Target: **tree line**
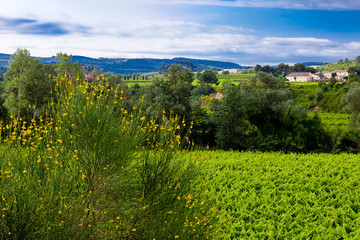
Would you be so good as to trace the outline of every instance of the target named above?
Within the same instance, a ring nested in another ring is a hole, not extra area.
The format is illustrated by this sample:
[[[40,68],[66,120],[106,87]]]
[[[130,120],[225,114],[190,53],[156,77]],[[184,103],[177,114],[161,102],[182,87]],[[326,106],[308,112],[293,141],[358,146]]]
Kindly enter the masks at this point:
[[[296,105],[292,89],[286,85],[284,79],[260,70],[252,80],[235,85],[230,82],[225,83],[221,90],[213,88],[217,82],[216,74],[212,71],[206,71],[198,76],[199,84],[194,87],[195,74],[188,68],[173,64],[168,69],[168,74],[161,78],[157,76],[149,86],[132,85],[134,86],[122,85],[126,98],[126,107],[130,110],[139,106],[149,119],[157,119],[160,123],[175,115],[183,119],[186,126],[191,126],[191,139],[198,146],[207,146],[220,149],[276,151],[293,152],[331,152],[340,140],[325,130],[318,115],[310,117],[305,108]],[[3,97],[1,99],[1,118],[6,122],[11,114],[18,119],[23,118],[30,120],[45,114],[52,95],[52,90],[55,86],[56,80],[66,74],[74,79],[78,78],[83,79],[85,75],[79,63],[71,63],[71,55],[60,53],[56,56],[60,64],[54,65],[44,65],[37,59],[31,58],[28,50],[19,49],[12,56],[2,84]],[[342,103],[349,112],[353,113],[352,125],[356,127],[359,108],[356,100],[360,93],[360,89],[356,81],[349,86],[349,90],[343,97]],[[109,78],[106,84],[114,85],[119,84],[111,73],[99,73],[100,77]],[[283,75],[289,70],[289,65],[280,64],[275,70]],[[354,133],[349,144],[356,144],[360,143],[359,138],[353,137]],[[304,66],[298,64],[295,69],[302,71]],[[358,148],[351,147],[351,151],[356,151],[360,149],[359,144]],[[350,150],[345,146],[339,145],[342,150]],[[216,93],[218,98],[209,96]],[[99,81],[90,84],[103,84]],[[342,134],[342,138],[349,137]]]

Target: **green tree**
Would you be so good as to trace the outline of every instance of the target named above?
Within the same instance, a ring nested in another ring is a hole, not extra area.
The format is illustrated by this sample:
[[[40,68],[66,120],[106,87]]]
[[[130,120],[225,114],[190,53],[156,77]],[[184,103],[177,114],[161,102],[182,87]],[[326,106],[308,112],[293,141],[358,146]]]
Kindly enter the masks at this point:
[[[4,105],[5,100],[3,96],[0,95],[0,122],[4,122],[8,116],[8,112],[5,106]]]
[[[229,148],[242,150],[255,148],[260,150],[275,151],[279,150],[304,152],[319,149],[326,149],[329,145],[329,137],[323,129],[319,118],[309,118],[305,110],[295,105],[291,91],[285,84],[283,79],[261,72],[247,84],[242,84],[235,86],[231,84],[227,84],[224,88],[223,93],[223,98],[215,101],[212,107],[212,118],[217,127],[216,137],[218,142],[222,148]]]
[[[191,106],[190,104],[191,90],[192,86],[191,86],[194,76],[190,69],[185,68],[181,68],[181,65],[174,64],[168,69],[169,73],[163,78],[157,78],[153,80],[153,84],[146,89],[145,97],[146,101],[145,102],[149,107],[152,114],[155,114],[160,117],[162,111],[164,110],[169,118],[169,114],[177,115],[183,118],[190,119]]]
[[[74,63],[72,63],[72,56],[71,54],[69,55],[65,53],[60,53],[57,53],[56,58],[58,60],[59,64],[58,63],[55,70],[57,74],[58,79],[59,78],[60,78],[66,74],[67,75],[72,76],[70,77],[75,78],[79,77],[81,79],[85,78],[84,77],[84,74],[82,70],[81,71],[81,66],[78,62]]]
[[[360,64],[360,56],[356,56],[354,60],[355,64],[358,64],[356,65]]]
[[[218,84],[218,78],[215,72],[210,70],[205,70],[199,77],[200,82],[207,84],[207,85],[212,84]]]
[[[360,112],[360,100],[359,102],[360,96],[360,83],[358,82],[352,82],[350,85],[349,90],[347,93],[342,96],[341,102],[344,106],[344,110],[352,115],[351,117],[350,124],[351,127],[355,126],[358,121],[358,116]]]
[[[22,108],[28,107],[28,102],[26,99],[25,90],[25,86],[29,77],[27,73],[31,70],[32,60],[30,56],[30,52],[25,49],[17,49],[17,51],[12,55],[9,63],[9,67],[5,76],[4,83],[4,89],[10,94],[6,99],[4,104],[7,109],[12,113],[17,114],[17,118],[19,121]]]
[[[306,68],[304,64],[302,63],[296,63],[293,67],[292,71],[295,72],[305,72]]]
[[[54,83],[53,79],[50,76],[54,71],[51,65],[45,65],[41,63],[39,59],[30,58],[30,52],[25,49],[18,49],[11,57],[8,70],[5,76],[4,85],[5,91],[9,94],[5,101],[4,106],[8,109],[10,113],[17,115],[17,119],[19,120],[21,116],[26,116],[29,118],[36,117],[43,112],[50,98],[50,93]]]
[[[278,75],[286,76],[290,71],[290,69],[289,65],[282,63],[280,63],[277,67],[276,71]]]
[[[360,66],[352,66],[354,67],[349,67],[348,70],[349,73],[352,74],[359,75],[360,71]]]
[[[272,72],[273,74],[273,68],[269,65],[264,65],[263,70],[263,72],[271,74]]]
[[[333,76],[329,79],[329,81],[330,87],[334,87],[334,86],[337,82],[336,78]]]
[[[254,69],[255,72],[257,73],[261,71],[263,71],[263,69],[261,65],[257,64]]]

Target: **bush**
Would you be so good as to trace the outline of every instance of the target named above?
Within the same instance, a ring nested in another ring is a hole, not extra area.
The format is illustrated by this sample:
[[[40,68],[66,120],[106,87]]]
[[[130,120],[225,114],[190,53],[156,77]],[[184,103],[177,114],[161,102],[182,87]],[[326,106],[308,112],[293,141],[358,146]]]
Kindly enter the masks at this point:
[[[337,136],[335,145],[333,151],[335,153],[342,152],[355,153],[359,153],[360,151],[360,129],[350,128],[344,132]]]
[[[180,133],[185,123],[174,117],[162,120],[160,125],[154,120],[146,119],[139,107],[134,106],[131,111],[125,110],[122,105],[125,97],[121,89],[110,87],[104,79],[92,84],[78,80],[63,78],[57,82],[54,96],[58,100],[51,103],[47,117],[30,123],[20,122],[13,118],[4,128],[8,133],[8,137],[2,140],[0,155],[0,209],[2,213],[0,220],[0,239],[124,239],[183,238],[193,238],[194,232],[204,239],[209,233],[204,226],[189,227],[185,224],[188,217],[195,215],[202,219],[203,214],[200,207],[189,205],[189,197],[192,193],[192,182],[196,176],[196,170],[192,162],[177,157],[183,147],[190,142],[187,137],[181,138]]]

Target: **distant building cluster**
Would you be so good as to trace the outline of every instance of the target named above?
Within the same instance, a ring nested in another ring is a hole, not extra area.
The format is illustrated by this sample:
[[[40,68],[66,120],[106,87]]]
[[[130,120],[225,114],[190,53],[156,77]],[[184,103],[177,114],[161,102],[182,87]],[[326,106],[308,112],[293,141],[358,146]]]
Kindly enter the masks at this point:
[[[289,82],[328,82],[333,75],[337,82],[344,82],[348,76],[348,72],[345,70],[333,70],[335,71],[327,72],[318,72],[314,74],[315,73],[307,72],[293,72],[286,76]]]

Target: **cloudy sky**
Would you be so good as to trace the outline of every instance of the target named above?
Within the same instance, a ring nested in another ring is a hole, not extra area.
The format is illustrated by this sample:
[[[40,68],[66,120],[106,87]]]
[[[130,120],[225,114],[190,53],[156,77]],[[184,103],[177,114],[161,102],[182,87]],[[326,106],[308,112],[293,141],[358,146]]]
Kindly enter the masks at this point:
[[[340,58],[354,59],[360,52],[360,0],[354,0],[154,0],[0,0],[0,52],[12,54],[18,48],[27,48],[33,56],[52,56],[59,52],[95,57],[147,57],[162,58],[185,57],[231,61],[245,65],[264,64],[291,63],[311,61],[324,61],[333,62]]]

